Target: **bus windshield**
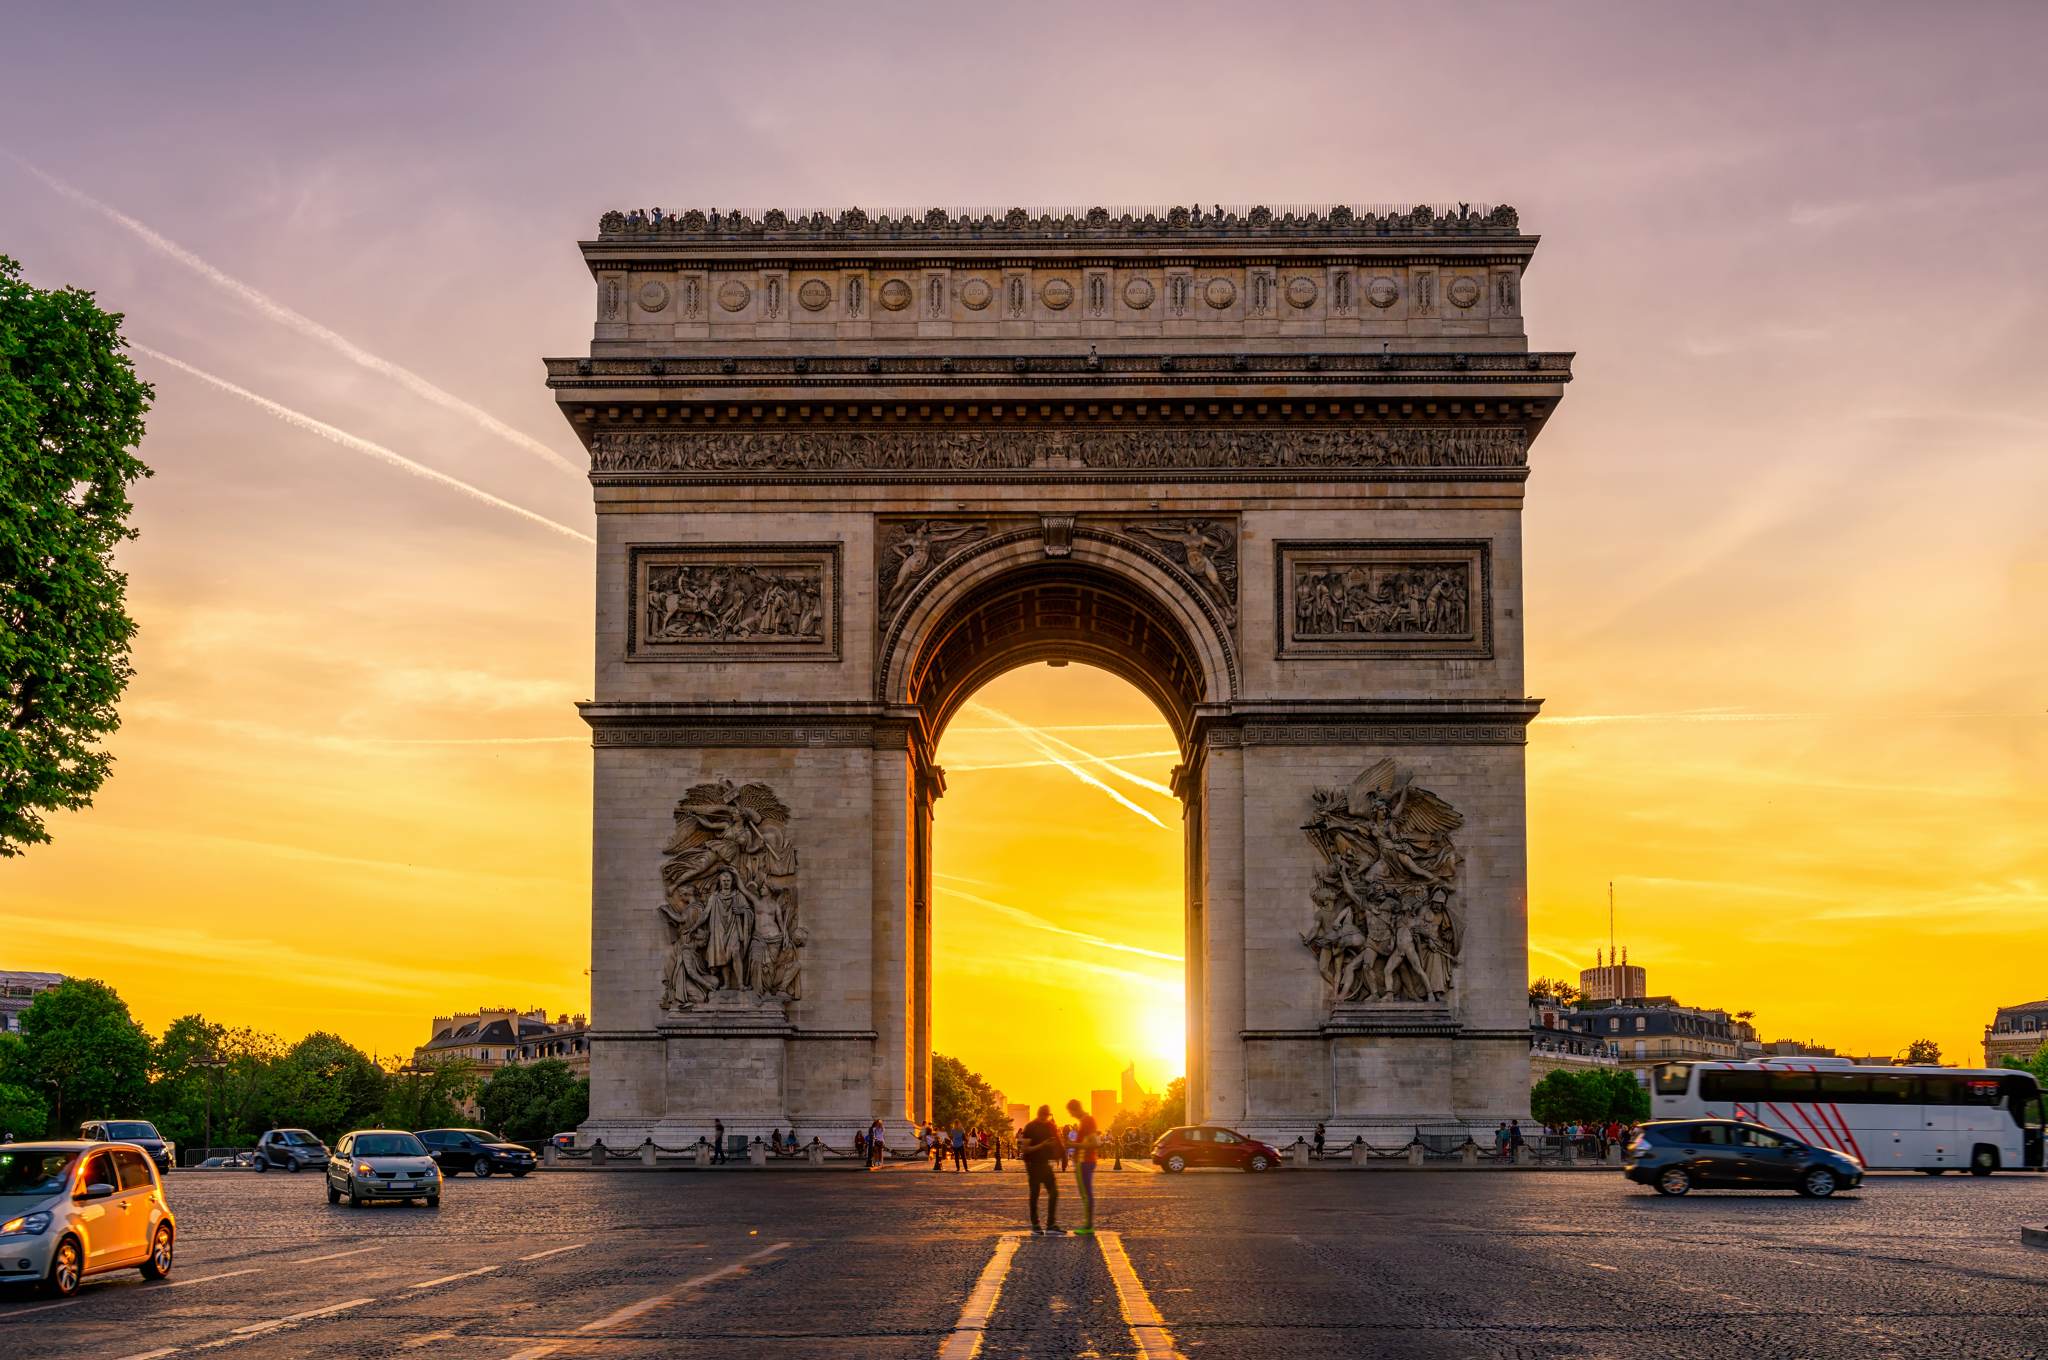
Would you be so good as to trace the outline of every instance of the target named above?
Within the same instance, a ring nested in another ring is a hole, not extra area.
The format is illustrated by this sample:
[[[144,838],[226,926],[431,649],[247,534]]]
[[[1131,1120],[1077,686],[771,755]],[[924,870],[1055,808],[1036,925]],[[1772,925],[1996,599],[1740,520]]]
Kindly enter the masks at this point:
[[[1657,1068],[1654,1077],[1654,1091],[1660,1095],[1683,1095],[1687,1093],[1692,1066],[1685,1063],[1663,1064]]]

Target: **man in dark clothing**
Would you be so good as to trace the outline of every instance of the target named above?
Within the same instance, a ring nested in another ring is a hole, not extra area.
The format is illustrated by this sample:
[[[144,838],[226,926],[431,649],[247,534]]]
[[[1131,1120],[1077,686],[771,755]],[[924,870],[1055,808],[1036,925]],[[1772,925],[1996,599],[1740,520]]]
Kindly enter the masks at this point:
[[[725,1130],[721,1120],[715,1120],[712,1142],[712,1160],[714,1164],[723,1164],[726,1160],[725,1139]]]
[[[964,1127],[956,1121],[950,1130],[950,1141],[954,1170],[964,1173],[967,1169],[966,1155],[967,1139]]]
[[[1052,1119],[1049,1105],[1041,1105],[1034,1120],[1026,1125],[1018,1136],[1017,1153],[1025,1165],[1029,1187],[1030,1214],[1033,1234],[1064,1235],[1057,1223],[1058,1171],[1064,1171],[1067,1163],[1064,1141]],[[1038,1203],[1041,1187],[1045,1190],[1047,1202],[1046,1228],[1039,1227]]]

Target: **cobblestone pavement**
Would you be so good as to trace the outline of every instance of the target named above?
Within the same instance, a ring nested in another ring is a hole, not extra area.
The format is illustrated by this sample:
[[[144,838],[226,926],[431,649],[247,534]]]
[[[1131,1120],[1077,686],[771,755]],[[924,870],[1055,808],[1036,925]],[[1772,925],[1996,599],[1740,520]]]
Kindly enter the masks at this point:
[[[1103,1171],[1097,1238],[1022,1236],[1022,1175],[788,1170],[702,1173],[584,1172],[449,1182],[442,1208],[327,1206],[319,1176],[179,1173],[168,1182],[183,1234],[172,1284],[148,1285],[133,1271],[93,1281],[71,1302],[0,1293],[0,1354],[9,1357],[309,1356],[553,1357],[1101,1357],[1106,1360],[1212,1357],[1629,1357],[2026,1357],[2048,1355],[2048,1252],[2020,1245],[2018,1226],[2048,1222],[2048,1176],[1876,1177],[1858,1193],[1819,1203],[1785,1195],[1712,1194],[1664,1201],[1608,1172],[1116,1173]]]

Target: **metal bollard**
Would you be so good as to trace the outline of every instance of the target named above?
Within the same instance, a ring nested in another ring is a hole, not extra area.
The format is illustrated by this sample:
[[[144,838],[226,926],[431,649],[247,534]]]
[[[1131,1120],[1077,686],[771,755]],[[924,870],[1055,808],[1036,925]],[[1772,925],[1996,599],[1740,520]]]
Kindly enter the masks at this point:
[[[1461,1165],[1476,1168],[1478,1164],[1479,1148],[1476,1143],[1468,1139],[1461,1149]]]
[[[1350,1157],[1353,1165],[1361,1168],[1369,1165],[1370,1151],[1362,1136],[1354,1139],[1350,1149]]]
[[[768,1151],[766,1143],[757,1137],[750,1143],[748,1151],[749,1165],[755,1167],[765,1167],[767,1163],[767,1157]]]
[[[823,1167],[825,1159],[825,1147],[815,1136],[805,1150],[808,1165],[815,1167]]]
[[[552,1139],[543,1147],[542,1158],[542,1166],[549,1168],[555,1168],[559,1162],[559,1149]]]
[[[702,1168],[710,1166],[712,1162],[712,1151],[708,1143],[700,1136],[693,1150],[693,1164],[697,1167]]]
[[[1424,1165],[1425,1149],[1421,1142],[1411,1142],[1407,1149],[1407,1159],[1410,1167],[1420,1167]]]
[[[590,1154],[590,1164],[594,1167],[602,1167],[606,1165],[608,1157],[608,1153],[601,1138],[593,1142]]]
[[[1306,1141],[1299,1139],[1289,1147],[1289,1159],[1293,1165],[1299,1168],[1306,1168],[1310,1166],[1312,1148]]]
[[[639,1161],[643,1166],[652,1167],[656,1165],[656,1147],[651,1138],[643,1142],[639,1150]]]

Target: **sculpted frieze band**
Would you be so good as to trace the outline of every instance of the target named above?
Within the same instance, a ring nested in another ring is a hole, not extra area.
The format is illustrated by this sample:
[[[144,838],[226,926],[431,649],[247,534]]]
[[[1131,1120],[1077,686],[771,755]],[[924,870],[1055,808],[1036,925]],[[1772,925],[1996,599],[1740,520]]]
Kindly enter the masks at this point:
[[[801,952],[809,935],[798,922],[797,853],[790,831],[790,810],[766,784],[720,781],[693,785],[674,809],[675,831],[665,846],[661,877],[664,901],[657,907],[670,936],[663,972],[662,1008],[670,1011],[741,1006],[782,1006],[801,998]]]
[[[1130,429],[907,429],[798,431],[599,431],[592,439],[593,470],[602,472],[1012,471],[1086,469],[1164,471],[1419,468],[1520,468],[1526,466],[1527,433],[1519,427],[1473,426],[1398,427],[1356,426],[1333,428]]]

